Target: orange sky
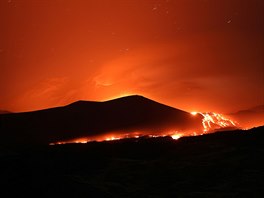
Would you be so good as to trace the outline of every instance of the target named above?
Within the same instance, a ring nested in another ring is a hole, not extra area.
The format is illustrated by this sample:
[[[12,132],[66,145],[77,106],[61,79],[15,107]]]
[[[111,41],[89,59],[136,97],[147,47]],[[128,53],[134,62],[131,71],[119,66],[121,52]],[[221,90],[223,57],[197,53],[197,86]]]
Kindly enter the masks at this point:
[[[26,111],[64,105],[80,99],[87,100],[104,100],[128,94],[139,94],[178,108],[190,111],[207,111],[230,112],[255,106],[264,103],[264,1],[260,0],[128,0],[52,0],[0,0],[0,26],[1,30],[0,41],[0,109],[15,111]]]

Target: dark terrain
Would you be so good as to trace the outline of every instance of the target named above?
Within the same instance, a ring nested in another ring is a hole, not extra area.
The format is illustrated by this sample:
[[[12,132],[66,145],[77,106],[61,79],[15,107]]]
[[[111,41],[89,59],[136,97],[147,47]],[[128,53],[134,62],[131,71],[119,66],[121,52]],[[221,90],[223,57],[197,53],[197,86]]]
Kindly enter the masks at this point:
[[[229,116],[235,120],[242,125],[243,125],[247,128],[251,128],[255,126],[263,126],[264,124],[264,105],[260,105],[251,108],[239,111],[238,111],[234,113],[229,114]]]
[[[202,130],[202,118],[200,115],[194,116],[187,112],[173,108],[138,95],[134,95],[103,102],[79,101],[66,106],[30,112],[4,114],[0,115],[0,135],[3,140],[1,146],[32,145],[46,145],[53,142],[64,141],[82,137],[91,137],[106,134],[113,132],[126,134],[135,131],[151,132],[153,134],[170,129],[182,131],[191,131]]]
[[[114,198],[129,197],[133,198],[146,197],[215,197],[238,197],[263,197],[264,187],[264,139],[263,126],[246,131],[239,130],[235,131],[219,132],[201,136],[180,138],[179,140],[173,140],[169,137],[157,138],[150,138],[144,137],[137,139],[129,139],[107,142],[93,142],[85,144],[72,144],[23,148],[1,149],[0,156],[1,172],[0,197],[97,197]]]

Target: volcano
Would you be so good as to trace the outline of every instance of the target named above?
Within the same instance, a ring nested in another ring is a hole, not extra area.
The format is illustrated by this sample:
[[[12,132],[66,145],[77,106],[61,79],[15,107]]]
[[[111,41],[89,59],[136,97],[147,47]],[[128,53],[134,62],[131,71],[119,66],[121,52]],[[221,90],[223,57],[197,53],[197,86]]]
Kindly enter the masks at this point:
[[[30,112],[16,113],[0,115],[1,125],[1,137],[8,145],[35,144],[48,144],[54,142],[65,141],[78,138],[87,137],[96,137],[110,133],[121,134],[127,134],[137,132],[142,135],[147,134],[159,134],[165,131],[173,130],[174,131],[180,131],[186,133],[193,131],[202,130],[202,116],[193,116],[189,113],[178,109],[173,108],[141,96],[133,95],[103,102],[85,101],[78,101],[65,106],[41,110]]]

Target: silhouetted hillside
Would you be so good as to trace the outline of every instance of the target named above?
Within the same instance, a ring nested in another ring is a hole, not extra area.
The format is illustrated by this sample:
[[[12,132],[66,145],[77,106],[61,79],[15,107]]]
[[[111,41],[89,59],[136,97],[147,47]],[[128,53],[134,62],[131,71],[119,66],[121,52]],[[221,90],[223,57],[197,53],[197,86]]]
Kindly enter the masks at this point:
[[[4,110],[0,110],[0,114],[7,114],[11,113],[11,112]]]
[[[156,102],[141,96],[130,96],[104,102],[99,102],[79,101],[66,106],[31,112],[19,113],[0,115],[1,123],[1,136],[8,145],[13,144],[44,144],[86,136],[95,136],[111,132],[120,133],[127,133],[133,131],[152,131],[153,133],[170,129],[187,131],[201,129],[201,116],[193,116],[188,113]]]
[[[251,108],[238,111],[239,112],[232,113],[228,116],[230,116],[240,123],[243,127],[247,128],[251,128],[255,126],[260,126],[264,125],[264,105],[258,105],[260,106],[253,107]]]

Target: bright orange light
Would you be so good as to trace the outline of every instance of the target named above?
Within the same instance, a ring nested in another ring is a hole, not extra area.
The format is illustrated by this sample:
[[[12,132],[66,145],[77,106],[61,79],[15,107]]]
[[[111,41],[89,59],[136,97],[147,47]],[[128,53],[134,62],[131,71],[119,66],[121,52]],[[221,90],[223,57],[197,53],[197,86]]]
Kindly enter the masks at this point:
[[[183,136],[182,134],[175,134],[170,136],[175,140],[176,140]]]
[[[124,92],[110,97],[106,97],[104,101],[112,100],[124,97],[129,96],[134,94],[129,92],[128,92]]]
[[[89,141],[77,141],[74,143],[83,143],[84,144],[88,142]]]
[[[96,141],[100,142],[105,141],[111,141],[123,139],[130,138],[139,138],[147,135],[145,134],[147,133],[140,132],[142,133],[137,132],[133,132],[129,134],[118,135],[104,136],[104,135],[92,138],[92,139],[85,138],[81,138],[67,141],[62,141],[54,143],[50,143],[49,145],[65,144],[70,143],[87,143],[92,141]],[[174,133],[168,132],[167,133],[157,134],[152,134],[148,133],[147,136],[147,137],[151,138],[155,138],[169,136],[176,140],[183,136],[184,135],[179,133],[173,132]]]
[[[116,140],[120,140],[122,138],[111,136],[113,137],[109,137],[104,140],[106,141],[111,141]]]
[[[206,132],[211,131],[222,128],[233,127],[237,127],[237,124],[233,121],[232,120],[227,118],[220,114],[212,112],[208,112],[210,113],[198,113],[203,116],[202,124],[204,129],[203,131]]]
[[[195,115],[199,114],[203,116],[202,124],[204,129],[203,128],[204,133],[218,129],[222,128],[233,127],[237,127],[237,123],[229,119],[218,113],[210,112],[203,113],[199,112],[191,112],[191,114],[195,116]]]

